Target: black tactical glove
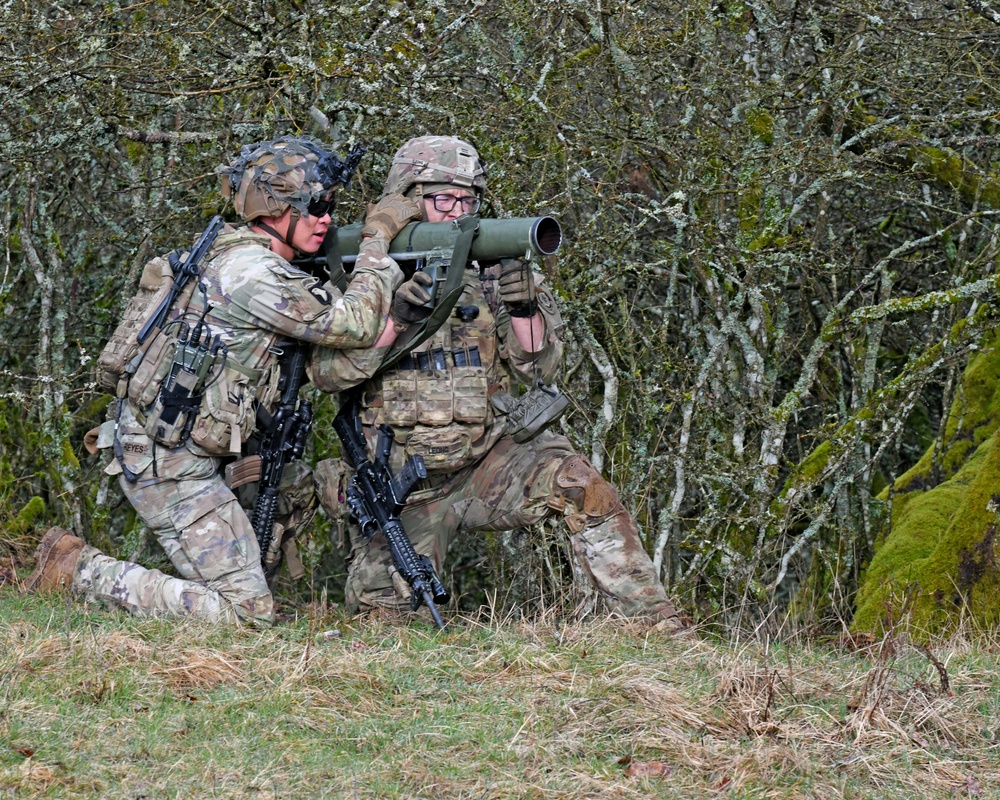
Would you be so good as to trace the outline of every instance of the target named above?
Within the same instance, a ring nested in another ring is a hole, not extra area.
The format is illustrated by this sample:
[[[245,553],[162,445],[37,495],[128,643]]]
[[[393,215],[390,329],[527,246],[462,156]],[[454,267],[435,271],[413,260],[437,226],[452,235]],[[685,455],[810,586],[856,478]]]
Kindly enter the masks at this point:
[[[537,313],[538,308],[535,296],[535,290],[532,278],[532,272],[528,263],[518,259],[505,259],[500,262],[500,272],[498,280],[499,295],[511,316],[516,317],[530,317]]]
[[[421,271],[416,271],[410,279],[402,284],[394,295],[390,316],[397,328],[402,328],[421,321],[429,317],[433,309],[429,304],[431,297],[427,289],[433,282],[430,275]]]

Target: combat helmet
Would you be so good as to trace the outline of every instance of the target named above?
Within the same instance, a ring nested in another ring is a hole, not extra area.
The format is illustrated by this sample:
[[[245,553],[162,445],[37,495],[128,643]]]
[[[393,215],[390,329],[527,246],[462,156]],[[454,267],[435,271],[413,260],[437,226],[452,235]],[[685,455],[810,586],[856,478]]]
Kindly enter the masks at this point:
[[[365,150],[363,146],[356,146],[344,160],[328,151],[323,143],[309,137],[284,136],[268,141],[244,145],[239,156],[230,164],[216,169],[222,180],[223,197],[233,198],[236,212],[244,220],[251,222],[260,217],[278,217],[289,207],[300,215],[308,214],[311,203],[329,198],[334,189],[347,186]]]
[[[397,150],[393,158],[382,196],[393,194],[404,194],[418,202],[423,194],[447,187],[468,188],[482,198],[486,188],[486,171],[485,164],[473,146],[455,137],[430,135],[411,139]]]

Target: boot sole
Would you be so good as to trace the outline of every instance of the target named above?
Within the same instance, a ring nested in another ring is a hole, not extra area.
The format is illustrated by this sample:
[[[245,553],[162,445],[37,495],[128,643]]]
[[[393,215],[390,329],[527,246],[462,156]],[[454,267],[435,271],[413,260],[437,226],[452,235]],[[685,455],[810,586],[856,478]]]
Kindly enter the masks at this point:
[[[36,551],[36,567],[25,583],[21,594],[28,594],[35,590],[42,577],[44,569],[55,546],[65,535],[72,535],[67,530],[54,527],[43,536]]]

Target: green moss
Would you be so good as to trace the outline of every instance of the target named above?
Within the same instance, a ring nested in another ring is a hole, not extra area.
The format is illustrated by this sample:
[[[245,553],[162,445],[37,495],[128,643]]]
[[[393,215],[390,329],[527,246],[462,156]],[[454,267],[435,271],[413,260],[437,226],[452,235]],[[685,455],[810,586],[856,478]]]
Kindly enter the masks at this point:
[[[747,113],[746,120],[747,125],[754,137],[760,140],[764,145],[770,145],[773,143],[774,131],[774,119],[772,115],[765,110],[757,108]]]
[[[739,227],[742,232],[748,234],[756,231],[760,217],[763,189],[759,183],[753,182],[741,188],[736,212],[739,222]]]
[[[933,442],[913,467],[897,479],[893,490],[897,500],[902,492],[927,490],[932,482],[931,468],[936,459],[942,479],[948,479],[962,467],[976,448],[991,437],[1000,425],[1000,362],[1000,349],[995,336],[986,342],[983,351],[971,360],[963,375],[962,390],[954,402],[945,425],[943,452],[935,454]],[[880,495],[881,500],[888,498],[888,487]]]
[[[917,464],[894,483],[891,524],[878,543],[858,592],[854,629],[878,631],[905,613],[918,630],[939,633],[955,626],[962,608],[983,626],[1000,621],[1000,579],[994,553],[1000,483],[1000,354],[994,338],[989,347],[972,359],[963,376],[962,389],[949,414],[942,454],[937,458],[938,474],[931,472],[935,462],[933,444]],[[888,498],[888,486],[879,497]]]
[[[73,446],[69,438],[62,439],[62,463],[63,467],[69,467],[75,470],[79,470],[80,464]]]
[[[20,510],[11,524],[12,532],[18,534],[28,531],[46,511],[46,506],[41,497],[33,496]]]
[[[910,158],[917,169],[921,170],[937,181],[950,186],[961,194],[966,201],[976,200],[993,208],[1000,208],[1000,182],[992,175],[982,175],[975,171],[966,168],[965,160],[957,154],[929,146],[911,148]]]
[[[819,476],[826,470],[833,448],[830,440],[826,440],[814,449],[798,466],[794,474],[790,476],[782,493],[783,497],[795,484],[811,484],[818,480]]]
[[[573,55],[567,59],[567,63],[572,63],[578,61],[589,60],[597,56],[601,53],[602,47],[601,43],[595,43]]]

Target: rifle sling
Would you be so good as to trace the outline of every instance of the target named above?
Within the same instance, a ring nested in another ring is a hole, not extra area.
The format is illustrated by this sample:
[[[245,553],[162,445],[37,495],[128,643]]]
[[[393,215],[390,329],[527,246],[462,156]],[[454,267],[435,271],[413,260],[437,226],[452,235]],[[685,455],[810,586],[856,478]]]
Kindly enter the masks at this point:
[[[342,294],[346,292],[347,286],[346,272],[343,267],[336,226],[331,225],[324,239],[323,249],[325,253],[326,267],[330,282],[339,289]]]
[[[427,319],[408,327],[396,340],[373,377],[380,375],[387,370],[414,348],[435,334],[450,316],[462,293],[465,267],[477,229],[474,225],[463,229],[456,238],[444,285],[438,296],[438,300],[431,314]]]

